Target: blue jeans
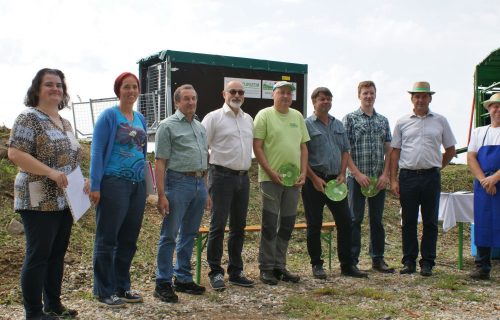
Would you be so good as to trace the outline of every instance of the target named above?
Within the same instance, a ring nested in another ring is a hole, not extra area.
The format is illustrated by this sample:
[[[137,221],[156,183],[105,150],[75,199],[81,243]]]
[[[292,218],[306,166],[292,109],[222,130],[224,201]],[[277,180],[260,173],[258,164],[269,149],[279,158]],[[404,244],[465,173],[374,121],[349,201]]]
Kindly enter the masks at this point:
[[[210,268],[209,275],[224,274],[224,270],[221,266],[221,260],[223,253],[223,243],[226,224],[229,217],[229,223],[228,252],[229,261],[227,270],[230,277],[239,275],[243,268],[242,252],[244,241],[247,214],[249,199],[249,189],[250,183],[248,175],[238,175],[230,171],[211,166],[209,172],[209,191],[212,201],[211,217],[207,248],[207,258]]]
[[[131,283],[130,278],[130,267],[137,248],[137,241],[142,223],[145,205],[146,195],[145,181],[135,182],[112,176],[104,176],[101,183],[100,200],[96,209],[96,231],[93,260],[94,272],[94,283],[93,294],[99,297],[108,297],[122,290],[130,290]]]
[[[43,293],[43,305],[47,308],[58,308],[61,304],[60,298],[64,266],[64,258],[69,242],[73,219],[69,209],[63,211],[53,212],[25,211],[20,211],[24,227],[26,242],[26,253],[21,273],[21,286],[26,317],[35,317],[42,314],[42,291]]]
[[[441,188],[440,173],[438,168],[416,171],[401,169],[399,176],[400,202],[402,209],[402,231],[403,253],[402,263],[407,264],[416,265],[419,249],[417,230],[419,207],[421,212],[423,224],[423,231],[421,243],[421,259],[419,262],[420,266],[425,264],[433,268],[435,264],[437,239],[438,237],[438,220],[439,204]]]
[[[191,263],[191,259],[195,237],[197,236],[208,195],[206,189],[204,179],[186,175],[177,171],[168,170],[165,184],[166,196],[169,202],[169,214],[163,219],[158,246],[156,278],[156,284],[167,283],[171,283],[173,274],[181,282],[192,282]],[[174,248],[176,252],[176,263],[174,268],[173,261]]]
[[[368,211],[370,227],[370,235],[369,254],[373,262],[376,262],[384,258],[385,244],[385,232],[382,220],[383,220],[383,216],[385,196],[385,190],[381,190],[375,197],[366,198],[361,192],[361,187],[357,181],[352,177],[348,177],[347,181],[349,190],[348,197],[349,205],[352,215],[352,246],[351,251],[352,253],[353,265],[357,265],[359,261],[359,257],[361,248],[361,227],[364,216],[366,199],[368,202]]]

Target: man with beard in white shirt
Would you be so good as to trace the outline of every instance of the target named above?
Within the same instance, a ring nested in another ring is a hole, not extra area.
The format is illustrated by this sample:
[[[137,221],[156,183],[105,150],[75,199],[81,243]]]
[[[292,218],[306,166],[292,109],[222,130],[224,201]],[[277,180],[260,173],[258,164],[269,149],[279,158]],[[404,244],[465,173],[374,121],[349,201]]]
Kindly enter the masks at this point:
[[[253,118],[241,109],[244,99],[244,87],[240,81],[230,81],[226,85],[222,93],[225,102],[221,108],[211,112],[204,117],[202,124],[206,130],[208,143],[210,151],[209,184],[209,191],[212,201],[211,218],[207,249],[207,258],[210,268],[209,276],[211,287],[216,291],[222,291],[226,288],[224,281],[224,270],[221,266],[221,260],[223,253],[223,244],[225,228],[229,217],[229,227],[228,252],[229,260],[227,271],[231,284],[247,287],[252,287],[255,283],[246,277],[243,272],[242,252],[244,240],[244,231],[248,209],[250,184],[248,173],[251,163],[253,136]]]

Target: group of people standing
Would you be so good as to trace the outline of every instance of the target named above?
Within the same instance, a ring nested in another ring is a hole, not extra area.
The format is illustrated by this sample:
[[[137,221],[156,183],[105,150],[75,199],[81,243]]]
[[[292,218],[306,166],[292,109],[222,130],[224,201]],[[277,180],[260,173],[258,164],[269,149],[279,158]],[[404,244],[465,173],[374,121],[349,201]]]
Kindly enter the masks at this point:
[[[196,116],[198,96],[193,86],[186,84],[179,86],[173,95],[176,112],[160,123],[155,136],[155,174],[158,195],[157,210],[163,218],[158,245],[155,297],[166,302],[178,302],[177,292],[202,295],[206,288],[193,281],[191,266],[192,250],[205,209],[211,213],[207,250],[210,286],[217,291],[225,290],[226,284],[222,262],[225,227],[229,226],[227,275],[230,284],[246,287],[253,287],[255,282],[244,274],[242,254],[250,192],[249,170],[253,151],[259,165],[259,181],[262,198],[262,221],[258,259],[261,282],[274,286],[280,281],[299,283],[300,277],[286,269],[287,250],[296,219],[298,201],[301,193],[307,222],[307,247],[314,278],[325,279],[320,238],[325,204],[329,208],[337,225],[337,245],[341,275],[366,279],[369,274],[357,268],[361,249],[361,226],[367,201],[370,224],[369,252],[374,270],[384,273],[396,272],[384,259],[385,233],[383,223],[385,191],[389,181],[402,206],[403,274],[415,273],[419,250],[417,231],[418,214],[422,213],[423,231],[421,244],[420,275],[429,277],[435,264],[440,183],[440,170],[446,166],[455,154],[455,139],[446,118],[429,110],[433,93],[428,82],[417,82],[410,91],[414,111],[398,120],[392,136],[387,118],[375,111],[376,87],[372,81],[362,81],[358,87],[359,108],[345,116],[341,121],[330,114],[333,94],[327,87],[315,88],[311,96],[315,112],[304,121],[303,115],[291,107],[294,84],[279,80],[273,87],[273,106],[260,110],[254,119],[242,110],[245,97],[244,85],[238,81],[230,81],[223,86],[223,107],[208,113],[200,123]],[[57,69],[42,69],[36,75],[24,101],[27,108],[16,118],[9,141],[8,156],[20,169],[15,182],[15,210],[22,215],[26,236],[26,254],[21,275],[24,307],[27,319],[54,319],[61,316],[75,317],[78,312],[64,306],[60,299],[64,260],[73,221],[63,190],[68,184],[66,176],[81,164],[82,150],[72,131],[70,123],[58,114],[69,100],[64,74]],[[132,108],[140,93],[140,82],[134,74],[126,72],[116,78],[113,88],[120,102],[100,114],[95,126],[91,150],[90,181],[85,182],[84,190],[96,207],[96,231],[93,260],[94,277],[93,292],[99,302],[108,307],[124,307],[126,303],[143,302],[143,297],[131,288],[130,269],[143,219],[146,198],[145,171],[147,144],[147,128],[145,118]],[[483,104],[490,114],[491,126],[474,130],[468,155],[469,165],[476,179],[475,193],[476,236],[478,248],[477,268],[471,276],[478,279],[489,279],[491,247],[500,247],[497,185],[500,178],[499,158],[500,132],[500,94],[496,94]],[[348,197],[335,202],[325,195],[325,188],[330,180],[348,184]],[[285,164],[297,167],[297,179],[289,184],[279,169]],[[361,190],[370,184],[375,178],[378,194],[367,198]]]

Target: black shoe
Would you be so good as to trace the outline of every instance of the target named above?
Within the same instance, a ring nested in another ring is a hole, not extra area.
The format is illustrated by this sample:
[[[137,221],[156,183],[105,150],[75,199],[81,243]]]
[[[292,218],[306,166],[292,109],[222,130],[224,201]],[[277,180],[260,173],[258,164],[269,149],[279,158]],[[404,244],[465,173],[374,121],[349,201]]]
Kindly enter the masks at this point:
[[[469,274],[469,275],[472,279],[479,280],[489,280],[490,278],[490,271],[482,269],[483,268],[477,267],[474,271]]]
[[[111,295],[113,296],[105,297],[97,297],[98,301],[106,305],[107,307],[112,308],[122,308],[126,307],[126,305],[124,301],[117,296],[115,295]]]
[[[403,269],[400,270],[400,274],[412,274],[416,272],[416,266],[417,265],[408,263],[404,265]]]
[[[426,264],[425,264],[421,266],[420,275],[423,276],[427,277],[432,276],[432,267]]]
[[[54,308],[43,308],[44,313],[47,315],[55,317],[71,318],[75,318],[78,314],[77,310],[72,309],[69,309],[62,305],[58,306],[60,307]]]
[[[118,297],[122,300],[127,303],[138,303],[143,302],[143,297],[137,293],[133,291],[129,291],[119,290],[117,294]]]
[[[157,298],[164,302],[167,302],[174,303],[178,302],[178,297],[174,291],[172,286],[171,283],[162,283],[156,285],[155,290],[153,295]]]
[[[58,316],[54,316],[47,314],[42,314],[42,315],[31,317],[26,317],[26,320],[53,320],[60,319],[60,317]]]
[[[298,283],[300,280],[300,276],[292,274],[288,270],[284,269],[275,269],[274,271],[274,275],[276,278],[277,279],[286,282]]]
[[[278,280],[275,276],[273,271],[263,270],[261,270],[260,273],[260,280],[264,283],[270,285],[277,285],[278,281]]]
[[[322,265],[313,265],[312,268],[312,273],[314,278],[319,279],[327,279],[327,275]]]
[[[212,276],[209,276],[210,280],[210,284],[213,290],[222,292],[223,291],[224,291],[226,287],[224,281],[224,275],[221,273],[219,273]]]
[[[382,273],[394,273],[395,271],[395,269],[391,267],[390,268],[382,258],[381,260],[373,261],[372,264],[372,269]]]
[[[341,274],[345,276],[353,277],[358,278],[368,278],[368,273],[360,271],[357,267],[358,266],[351,266],[351,267],[341,270]]]
[[[253,287],[255,282],[247,278],[246,277],[243,272],[242,270],[238,275],[232,276],[229,277],[229,283],[240,286],[245,287]]]
[[[201,295],[206,291],[205,287],[199,285],[193,282],[181,282],[176,279],[174,279],[173,288],[174,286],[175,291],[190,294],[197,295]]]

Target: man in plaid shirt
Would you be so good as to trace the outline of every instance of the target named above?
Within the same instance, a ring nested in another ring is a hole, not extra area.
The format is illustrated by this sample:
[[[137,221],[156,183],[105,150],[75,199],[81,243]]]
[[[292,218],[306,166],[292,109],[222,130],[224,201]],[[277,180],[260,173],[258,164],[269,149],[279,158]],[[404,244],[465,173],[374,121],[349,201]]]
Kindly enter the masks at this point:
[[[361,188],[369,185],[371,177],[375,177],[377,181],[376,187],[379,191],[377,195],[368,198],[368,211],[370,222],[370,238],[369,253],[372,259],[372,265],[373,269],[383,273],[393,273],[395,269],[388,266],[384,260],[385,240],[385,230],[382,222],[383,216],[386,186],[389,182],[390,172],[389,166],[391,147],[391,133],[387,118],[376,112],[374,108],[374,104],[376,97],[376,88],[373,81],[363,81],[358,84],[358,97],[361,104],[360,108],[346,115],[343,121],[351,147],[351,156],[348,162],[348,175],[347,180],[349,191],[348,199],[353,218],[352,241],[352,257],[354,266],[358,265],[361,246],[361,225],[363,220],[366,198],[361,192]]]

